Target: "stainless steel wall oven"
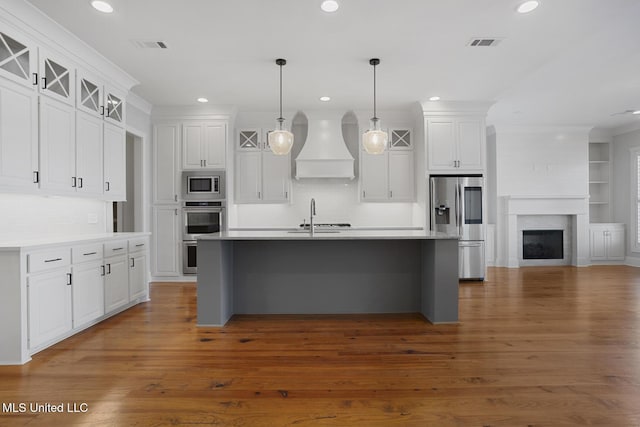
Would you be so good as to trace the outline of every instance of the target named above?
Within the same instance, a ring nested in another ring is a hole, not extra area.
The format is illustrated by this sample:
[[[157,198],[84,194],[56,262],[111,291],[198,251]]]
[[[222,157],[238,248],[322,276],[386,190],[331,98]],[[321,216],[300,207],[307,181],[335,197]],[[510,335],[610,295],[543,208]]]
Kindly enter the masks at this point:
[[[197,243],[196,239],[201,235],[215,233],[219,232],[224,229],[225,219],[225,205],[224,201],[189,201],[184,202],[183,213],[183,274],[197,274]]]

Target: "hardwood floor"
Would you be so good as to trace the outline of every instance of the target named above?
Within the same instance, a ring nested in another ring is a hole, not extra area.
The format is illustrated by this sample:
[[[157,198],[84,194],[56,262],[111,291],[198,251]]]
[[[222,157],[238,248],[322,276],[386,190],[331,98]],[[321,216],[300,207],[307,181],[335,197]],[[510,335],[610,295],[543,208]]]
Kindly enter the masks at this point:
[[[0,415],[1,426],[108,426],[217,425],[226,426],[345,425],[370,426],[549,426],[578,425],[640,426],[640,269],[621,266],[597,266],[584,268],[562,267],[507,269],[491,268],[486,282],[460,284],[460,323],[432,326],[416,315],[290,316],[237,316],[223,329],[196,328],[195,285],[153,284],[150,303],[143,304],[35,355],[32,361],[24,366],[0,367],[0,399],[5,410]],[[73,405],[88,412],[64,413],[29,413],[29,403]],[[27,403],[26,413],[7,413],[6,403]]]

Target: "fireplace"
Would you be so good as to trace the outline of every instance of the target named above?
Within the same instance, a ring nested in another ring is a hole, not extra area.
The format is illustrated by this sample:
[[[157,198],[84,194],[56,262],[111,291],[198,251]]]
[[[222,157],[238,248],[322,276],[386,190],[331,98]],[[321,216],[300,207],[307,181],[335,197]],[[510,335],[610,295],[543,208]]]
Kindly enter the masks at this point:
[[[563,230],[523,230],[523,235],[522,240],[523,246],[522,248],[524,260],[534,260],[548,259],[561,260],[564,258],[563,251]]]

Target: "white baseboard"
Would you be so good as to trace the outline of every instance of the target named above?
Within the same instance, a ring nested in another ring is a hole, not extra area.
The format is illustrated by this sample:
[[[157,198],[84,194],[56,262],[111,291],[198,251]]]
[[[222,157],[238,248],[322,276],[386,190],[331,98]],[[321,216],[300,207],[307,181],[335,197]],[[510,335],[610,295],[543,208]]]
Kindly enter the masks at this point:
[[[636,267],[640,267],[640,258],[636,257],[631,257],[627,256],[625,259],[624,264],[630,266]]]

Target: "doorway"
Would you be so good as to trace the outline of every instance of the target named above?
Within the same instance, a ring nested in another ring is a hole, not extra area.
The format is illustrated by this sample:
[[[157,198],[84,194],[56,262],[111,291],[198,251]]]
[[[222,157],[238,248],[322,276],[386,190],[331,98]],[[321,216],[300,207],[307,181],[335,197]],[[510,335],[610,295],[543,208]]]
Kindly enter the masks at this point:
[[[143,218],[143,138],[127,131],[126,136],[126,202],[113,202],[113,232],[131,232],[144,231]]]

